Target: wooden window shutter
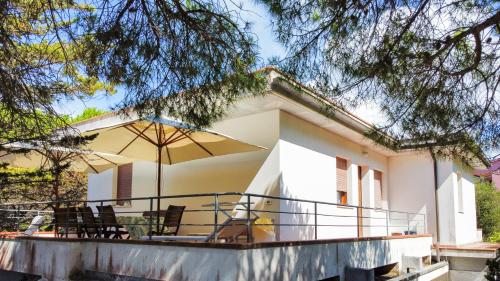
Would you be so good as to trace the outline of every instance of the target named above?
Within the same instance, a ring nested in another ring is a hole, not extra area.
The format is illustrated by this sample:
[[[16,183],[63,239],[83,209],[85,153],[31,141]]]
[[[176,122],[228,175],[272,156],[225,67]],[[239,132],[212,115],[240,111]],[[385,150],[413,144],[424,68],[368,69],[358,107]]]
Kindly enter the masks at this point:
[[[336,160],[336,175],[337,191],[346,192],[347,192],[347,161],[348,160],[337,157]]]
[[[378,171],[374,171],[374,183],[375,193],[374,191],[375,199],[375,207],[378,208],[382,208],[382,172]]]
[[[117,199],[128,198],[132,197],[132,163],[121,165],[118,167],[117,188]],[[118,205],[123,205],[123,201],[122,203],[118,202]]]

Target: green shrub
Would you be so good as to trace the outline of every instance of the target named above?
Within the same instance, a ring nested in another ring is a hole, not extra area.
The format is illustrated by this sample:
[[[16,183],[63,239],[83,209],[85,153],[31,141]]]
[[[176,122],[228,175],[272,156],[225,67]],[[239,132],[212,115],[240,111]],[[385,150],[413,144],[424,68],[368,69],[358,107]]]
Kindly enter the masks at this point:
[[[493,233],[490,237],[489,235],[488,241],[494,243],[500,243],[500,232],[497,232]]]
[[[137,216],[138,217],[126,216],[118,216],[117,219],[119,223],[125,226],[125,227],[128,231],[131,237],[131,239],[138,239],[142,236],[143,236],[147,235],[149,227],[147,226],[148,222],[145,218]]]
[[[490,183],[483,181],[481,181],[476,184],[476,194],[477,216],[478,224],[482,229],[484,238],[487,239],[495,234],[498,240],[498,233],[500,233],[500,192],[496,191],[495,187]]]

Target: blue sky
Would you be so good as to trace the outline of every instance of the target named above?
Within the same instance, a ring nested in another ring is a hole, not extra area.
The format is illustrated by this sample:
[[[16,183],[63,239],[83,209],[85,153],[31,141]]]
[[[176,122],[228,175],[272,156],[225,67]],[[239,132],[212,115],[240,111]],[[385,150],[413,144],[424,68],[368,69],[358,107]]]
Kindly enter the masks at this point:
[[[260,57],[264,63],[270,58],[276,56],[284,56],[285,52],[285,48],[273,38],[272,27],[269,15],[266,9],[261,5],[256,4],[254,1],[243,1],[242,4],[243,10],[242,17],[246,20],[252,23],[252,31],[258,39]],[[56,110],[60,113],[74,116],[80,114],[86,107],[94,107],[107,110],[121,101],[124,95],[124,89],[117,88],[117,93],[111,95],[99,94],[91,98],[83,100],[78,99],[70,100],[62,100],[55,104]]]

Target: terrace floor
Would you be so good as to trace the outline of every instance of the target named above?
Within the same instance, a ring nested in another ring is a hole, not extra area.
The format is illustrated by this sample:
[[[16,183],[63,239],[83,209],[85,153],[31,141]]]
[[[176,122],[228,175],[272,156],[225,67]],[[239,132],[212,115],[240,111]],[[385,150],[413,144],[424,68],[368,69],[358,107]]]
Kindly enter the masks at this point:
[[[477,242],[473,243],[461,245],[438,245],[442,256],[458,257],[495,258],[500,255],[500,243]],[[433,254],[435,254],[436,246],[437,245],[433,245]]]

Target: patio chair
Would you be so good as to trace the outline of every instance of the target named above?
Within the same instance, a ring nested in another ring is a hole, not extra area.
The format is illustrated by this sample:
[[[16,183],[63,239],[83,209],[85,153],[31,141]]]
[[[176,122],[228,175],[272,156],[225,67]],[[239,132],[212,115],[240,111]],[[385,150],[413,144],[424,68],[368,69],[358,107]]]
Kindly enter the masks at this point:
[[[156,233],[154,230],[152,233],[153,235],[157,235],[161,236],[166,235],[177,235],[180,227],[180,223],[186,206],[182,206],[170,205],[169,206],[166,211],[163,219],[163,223],[159,233]]]
[[[124,228],[124,226],[119,224],[116,218],[116,216],[113,208],[110,204],[105,206],[97,206],[102,227],[102,233],[104,236],[104,238],[123,239],[123,235],[127,235],[126,240],[130,238],[129,232]]]
[[[218,226],[217,230],[212,232],[207,235],[185,236],[152,236],[150,240],[163,241],[191,241],[208,242],[215,239],[217,233],[217,240],[222,240],[226,242],[237,242],[240,237],[248,235],[247,226],[247,218],[229,218],[222,224]],[[258,219],[253,217],[250,221],[251,225]],[[143,236],[140,240],[148,240],[150,236]]]
[[[55,224],[54,222],[55,229],[55,233],[56,237],[60,237],[67,236],[71,234],[75,234],[79,239],[81,235],[81,230],[78,221],[77,208],[73,207],[68,208],[54,208],[54,214]]]
[[[81,216],[82,220],[82,229],[83,231],[82,236],[86,234],[88,238],[97,238],[101,236],[101,231],[100,226],[96,223],[95,219],[94,214],[91,207],[87,206],[85,207],[79,207],[78,210]]]

